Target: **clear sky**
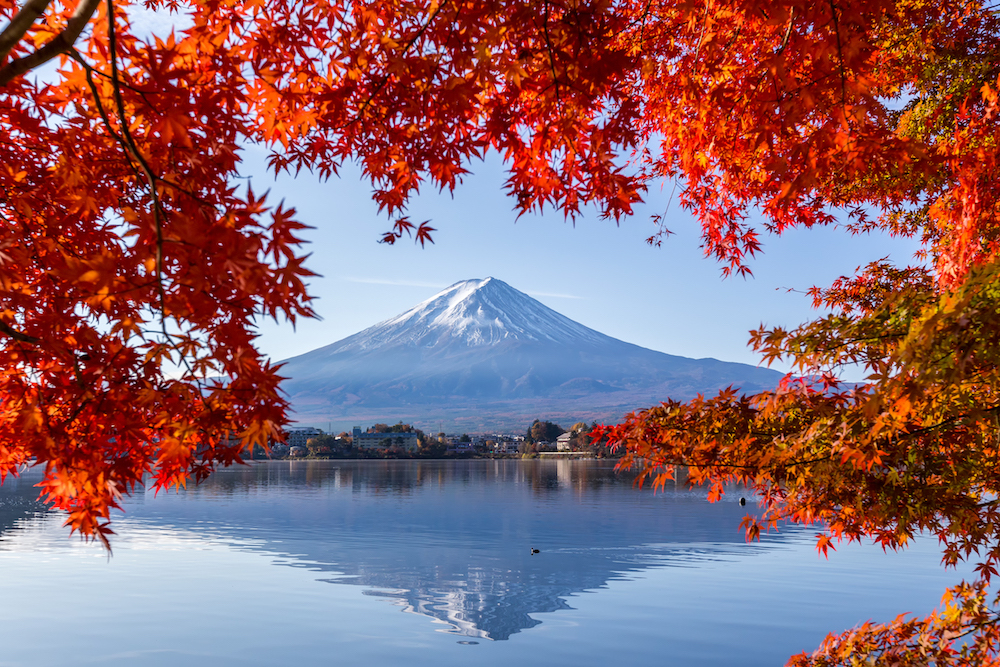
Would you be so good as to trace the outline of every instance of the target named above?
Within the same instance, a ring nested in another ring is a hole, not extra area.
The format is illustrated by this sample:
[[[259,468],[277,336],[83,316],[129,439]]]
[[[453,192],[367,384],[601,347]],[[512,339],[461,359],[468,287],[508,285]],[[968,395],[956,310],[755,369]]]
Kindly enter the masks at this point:
[[[255,191],[271,189],[270,202],[296,206],[301,221],[314,227],[306,233],[312,255],[306,265],[319,275],[310,284],[320,321],[300,321],[295,328],[286,323],[263,322],[260,328],[262,351],[279,361],[334,342],[398,314],[459,280],[495,276],[578,322],[619,339],[671,354],[757,364],[759,360],[747,346],[748,330],[762,324],[792,326],[816,315],[803,291],[814,285],[825,285],[865,263],[888,256],[900,263],[909,263],[918,245],[914,240],[852,235],[838,229],[795,230],[780,237],[764,237],[764,252],[751,262],[754,278],[722,278],[719,263],[702,255],[699,224],[675,203],[668,208],[671,187],[649,192],[647,204],[619,225],[587,214],[573,226],[557,211],[518,219],[502,189],[504,174],[499,159],[471,165],[473,173],[453,195],[426,192],[410,204],[408,214],[413,222],[429,219],[436,229],[435,244],[422,248],[406,238],[392,247],[376,242],[392,223],[371,201],[371,187],[352,169],[344,169],[341,178],[322,183],[312,174],[276,179],[263,168],[263,150],[250,148],[244,158]],[[643,242],[655,230],[649,216],[666,211],[672,234],[659,249]]]

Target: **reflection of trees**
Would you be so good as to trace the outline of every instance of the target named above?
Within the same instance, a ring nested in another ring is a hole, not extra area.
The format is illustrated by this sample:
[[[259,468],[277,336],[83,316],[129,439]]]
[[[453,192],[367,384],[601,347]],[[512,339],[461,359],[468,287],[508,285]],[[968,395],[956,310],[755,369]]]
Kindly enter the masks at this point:
[[[703,494],[670,488],[657,495],[632,488],[632,477],[616,474],[612,462],[553,460],[405,461],[371,460],[363,461],[280,461],[229,468],[183,493],[141,494],[127,502],[127,516],[115,526],[125,532],[130,522],[185,530],[231,541],[234,547],[281,555],[281,563],[321,570],[325,581],[363,586],[366,593],[396,599],[409,611],[445,621],[455,634],[502,640],[541,622],[531,615],[565,609],[569,597],[641,569],[748,549],[737,527],[744,510],[736,502],[706,503]],[[43,511],[31,474],[0,486],[0,535]]]
[[[373,460],[315,460],[276,462],[261,461],[228,469],[224,474],[214,476],[210,482],[191,488],[188,493],[208,495],[247,495],[269,488],[341,488],[348,484],[354,491],[378,494],[407,494],[426,485],[438,485],[527,484],[535,493],[542,494],[572,488],[581,493],[606,488],[623,488],[632,486],[634,475],[628,472],[617,473],[612,463],[601,461],[535,460],[531,461],[507,460],[453,461],[421,460]]]
[[[706,504],[703,494],[670,489],[657,495],[632,488],[632,478],[615,474],[612,462],[552,460],[408,461],[402,460],[268,462],[224,470],[184,494],[162,494],[155,500],[129,509],[129,520],[231,536],[243,548],[281,554],[283,563],[326,571],[325,580],[364,587],[367,593],[398,599],[407,610],[445,621],[456,634],[503,640],[540,622],[530,615],[567,608],[567,598],[582,591],[598,589],[614,579],[643,568],[747,549],[737,527],[744,510],[735,502]]]

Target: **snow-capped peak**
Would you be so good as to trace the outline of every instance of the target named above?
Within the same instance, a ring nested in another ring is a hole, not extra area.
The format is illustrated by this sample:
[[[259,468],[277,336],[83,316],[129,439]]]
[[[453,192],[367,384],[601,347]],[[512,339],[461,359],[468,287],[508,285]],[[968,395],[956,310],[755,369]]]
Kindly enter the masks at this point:
[[[606,336],[573,321],[496,278],[488,277],[458,282],[403,313],[344,340],[339,349],[369,350],[388,345],[403,345],[423,347],[436,347],[442,344],[476,346],[497,344],[504,341],[547,341],[566,344],[607,340]]]
[[[653,351],[600,334],[552,310],[500,280],[489,278],[456,283],[406,312],[338,342],[285,361],[282,371],[289,378],[284,384],[300,421],[315,415],[318,424],[334,418],[356,424],[361,419],[388,423],[397,419],[426,424],[461,420],[463,432],[478,423],[481,431],[496,423],[519,429],[540,415],[571,414],[566,420],[620,420],[626,409],[650,404],[662,397],[685,398],[734,384],[752,391],[774,388],[782,375],[774,371],[712,360],[692,360]]]

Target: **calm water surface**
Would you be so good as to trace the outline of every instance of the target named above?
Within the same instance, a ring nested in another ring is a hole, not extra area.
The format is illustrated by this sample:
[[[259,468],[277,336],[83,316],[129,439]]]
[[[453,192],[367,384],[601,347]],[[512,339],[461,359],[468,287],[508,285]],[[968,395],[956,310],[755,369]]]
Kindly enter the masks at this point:
[[[737,526],[748,508],[738,506],[738,491],[711,505],[703,492],[676,488],[657,494],[636,488],[604,461],[337,461],[269,462],[221,470],[203,484],[180,493],[138,494],[115,521],[114,557],[108,560],[100,548],[67,538],[60,515],[45,512],[34,500],[38,475],[31,472],[0,487],[0,665],[351,665],[363,662],[382,665],[603,665],[613,663],[752,667],[783,664],[790,654],[813,649],[828,631],[845,629],[868,619],[887,620],[904,611],[927,613],[936,606],[945,587],[960,580],[964,572],[943,571],[934,541],[921,539],[907,552],[883,554],[877,547],[843,546],[826,561],[815,554],[811,531],[790,529],[746,545]]]

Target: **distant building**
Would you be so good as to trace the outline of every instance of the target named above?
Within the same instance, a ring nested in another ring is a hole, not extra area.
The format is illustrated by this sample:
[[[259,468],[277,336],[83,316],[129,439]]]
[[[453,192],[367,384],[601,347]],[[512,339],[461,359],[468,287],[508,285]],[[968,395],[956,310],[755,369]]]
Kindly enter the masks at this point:
[[[571,433],[568,432],[558,436],[556,440],[556,451],[571,451],[571,446],[570,442],[572,437]]]
[[[492,451],[496,453],[501,453],[505,454],[510,453],[517,453],[519,448],[519,444],[512,440],[502,440],[504,441],[494,442],[492,446]]]
[[[474,446],[470,443],[465,443],[459,442],[451,445],[446,449],[446,453],[464,454],[471,453],[475,451]]]
[[[360,427],[355,426],[353,430],[353,445],[359,449],[387,449],[395,447],[415,452],[418,448],[418,435],[414,432],[390,433],[366,433],[361,431]]]
[[[285,429],[286,443],[289,447],[297,447],[295,446],[307,447],[307,440],[326,434],[321,429],[310,427],[289,427]]]

